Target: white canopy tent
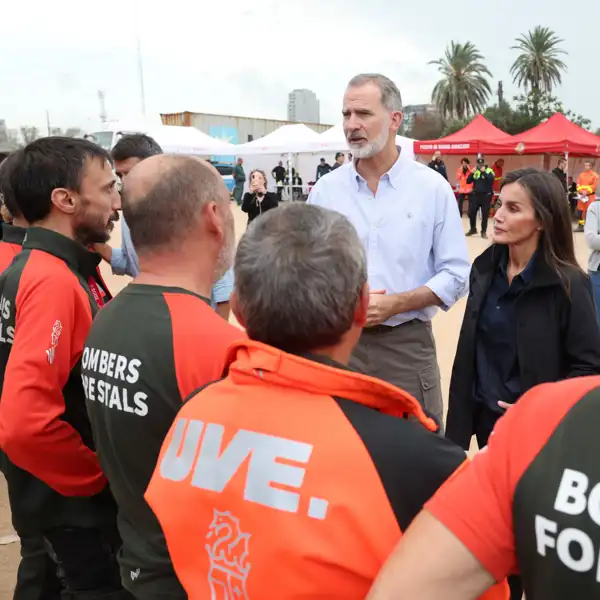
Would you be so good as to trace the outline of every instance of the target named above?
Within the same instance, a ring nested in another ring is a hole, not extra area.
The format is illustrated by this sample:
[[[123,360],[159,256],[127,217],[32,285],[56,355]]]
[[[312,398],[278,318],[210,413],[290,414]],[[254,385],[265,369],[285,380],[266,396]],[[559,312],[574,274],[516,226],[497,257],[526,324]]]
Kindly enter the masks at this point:
[[[291,125],[284,125],[271,133],[256,140],[235,146],[237,156],[265,155],[273,155],[290,154],[310,151],[310,145],[319,139],[319,134],[303,124],[295,124]]]
[[[144,132],[153,137],[162,148],[165,153],[195,155],[200,156],[223,155],[233,155],[237,154],[237,146],[210,136],[193,127],[176,126],[160,125],[162,126],[150,127]]]
[[[195,155],[200,156],[223,155],[235,155],[237,146],[212,137],[193,127],[163,125],[158,121],[142,118],[110,122],[99,129],[86,134],[106,149],[110,151],[122,135],[144,133],[154,138],[161,147],[165,153]]]

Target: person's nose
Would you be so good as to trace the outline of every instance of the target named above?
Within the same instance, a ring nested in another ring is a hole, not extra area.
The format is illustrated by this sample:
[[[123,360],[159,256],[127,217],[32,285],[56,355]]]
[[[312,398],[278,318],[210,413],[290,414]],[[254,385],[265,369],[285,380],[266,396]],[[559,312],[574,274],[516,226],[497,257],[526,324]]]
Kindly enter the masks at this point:
[[[111,207],[113,211],[116,211],[121,210],[122,206],[121,201],[121,195],[119,192],[115,191],[113,195]]]

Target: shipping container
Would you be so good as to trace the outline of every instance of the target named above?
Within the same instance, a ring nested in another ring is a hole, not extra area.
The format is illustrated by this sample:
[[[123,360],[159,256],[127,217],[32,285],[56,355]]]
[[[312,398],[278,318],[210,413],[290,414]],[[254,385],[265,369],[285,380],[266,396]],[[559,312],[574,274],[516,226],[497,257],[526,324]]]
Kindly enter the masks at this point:
[[[160,115],[165,125],[192,126],[209,135],[236,144],[241,144],[258,139],[274,131],[285,124],[296,124],[288,121],[269,119],[201,113],[186,112]],[[326,131],[332,125],[309,123],[304,123],[309,127],[319,133]]]

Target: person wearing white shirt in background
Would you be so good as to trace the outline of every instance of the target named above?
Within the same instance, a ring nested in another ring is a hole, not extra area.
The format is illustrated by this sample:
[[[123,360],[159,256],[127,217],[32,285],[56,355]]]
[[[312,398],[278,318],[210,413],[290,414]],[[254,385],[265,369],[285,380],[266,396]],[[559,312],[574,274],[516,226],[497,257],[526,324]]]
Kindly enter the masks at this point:
[[[453,192],[447,181],[438,173],[402,154],[394,141],[403,118],[401,96],[397,86],[387,77],[377,74],[360,74],[349,82],[343,101],[343,117],[344,131],[354,158],[353,162],[342,166],[318,181],[307,202],[341,212],[353,223],[366,249],[371,292],[367,323],[351,361],[352,367],[366,374],[383,379],[413,394],[430,414],[442,425],[443,409],[441,385],[431,321],[439,306],[446,311],[467,292],[470,264],[465,239]]]

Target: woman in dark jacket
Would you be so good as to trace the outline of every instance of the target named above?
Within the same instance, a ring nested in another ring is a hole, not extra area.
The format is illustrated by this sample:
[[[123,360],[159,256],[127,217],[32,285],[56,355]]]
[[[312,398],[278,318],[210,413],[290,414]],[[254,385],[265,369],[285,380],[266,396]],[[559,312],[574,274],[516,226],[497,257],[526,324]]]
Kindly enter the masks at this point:
[[[265,173],[262,170],[256,169],[250,173],[250,191],[244,195],[242,206],[242,211],[248,214],[248,225],[261,214],[269,210],[278,206],[278,197],[276,193],[267,192],[267,181]]]
[[[494,244],[474,261],[470,277],[470,290],[451,378],[446,436],[467,450],[474,434],[480,447],[485,446],[495,423],[503,413],[506,406],[516,402],[520,395],[537,384],[575,377],[600,373],[600,330],[596,322],[590,281],[576,261],[569,212],[560,183],[552,174],[529,168],[510,172],[503,182],[500,207],[495,215]]]
[[[553,174],[529,168],[508,173],[502,185],[499,208],[495,215],[494,244],[474,261],[470,277],[470,290],[451,378],[446,436],[467,450],[474,434],[480,448],[485,446],[496,422],[507,408],[532,387],[541,383],[600,373],[600,330],[596,320],[591,283],[576,261],[569,209],[561,183]],[[511,600],[522,599],[522,588],[518,577],[510,577]]]

